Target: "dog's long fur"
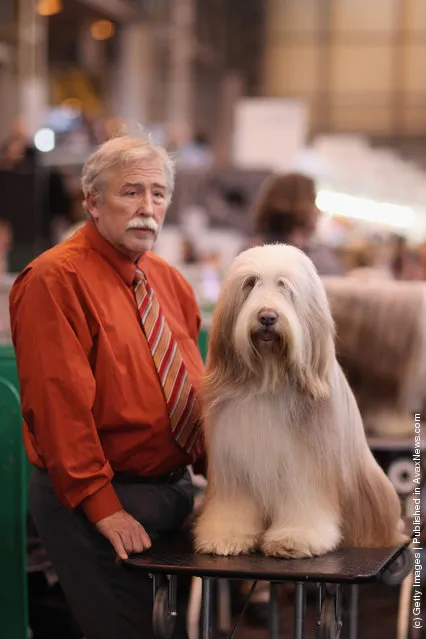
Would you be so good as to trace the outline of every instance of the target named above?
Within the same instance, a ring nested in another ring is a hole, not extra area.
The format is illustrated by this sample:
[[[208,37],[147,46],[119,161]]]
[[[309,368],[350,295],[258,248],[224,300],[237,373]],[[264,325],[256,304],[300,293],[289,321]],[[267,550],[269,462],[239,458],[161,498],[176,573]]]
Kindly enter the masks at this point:
[[[363,547],[390,546],[405,541],[398,497],[390,482],[375,460],[367,444],[360,415],[353,395],[335,357],[333,322],[324,288],[310,259],[296,248],[285,245],[270,245],[250,249],[239,255],[228,270],[215,311],[211,330],[203,392],[208,468],[208,483],[204,505],[195,526],[195,547],[200,552],[228,555],[248,552],[258,548],[270,556],[300,557],[324,554],[340,545]],[[259,311],[271,309],[278,315],[273,341],[259,341]]]

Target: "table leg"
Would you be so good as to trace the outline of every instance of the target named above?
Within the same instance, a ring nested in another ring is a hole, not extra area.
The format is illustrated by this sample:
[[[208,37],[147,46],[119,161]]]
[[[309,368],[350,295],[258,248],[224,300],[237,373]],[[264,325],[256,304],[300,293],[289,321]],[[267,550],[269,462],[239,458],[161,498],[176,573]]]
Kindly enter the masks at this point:
[[[232,627],[231,608],[231,604],[230,583],[228,579],[218,579],[218,630],[227,635]]]
[[[350,588],[350,600],[349,623],[349,639],[357,639],[358,635],[358,604],[359,588],[358,584],[353,584]]]
[[[202,639],[213,639],[213,578],[203,578],[202,581]]]
[[[294,639],[304,639],[304,628],[305,606],[305,584],[301,582],[297,582],[295,585],[294,615]]]
[[[156,573],[149,576],[153,577],[152,578],[153,588],[153,598],[155,601],[155,598],[156,594],[162,583],[162,575]]]
[[[412,601],[411,598],[412,588],[414,581],[414,571],[412,571],[404,580],[401,585],[400,590],[397,624],[397,639],[407,639],[410,633],[409,626],[410,625],[411,609],[410,611]]]
[[[278,594],[279,584],[271,582],[270,587],[269,616],[268,624],[269,630],[269,639],[279,639],[279,628],[280,624],[279,615]]]

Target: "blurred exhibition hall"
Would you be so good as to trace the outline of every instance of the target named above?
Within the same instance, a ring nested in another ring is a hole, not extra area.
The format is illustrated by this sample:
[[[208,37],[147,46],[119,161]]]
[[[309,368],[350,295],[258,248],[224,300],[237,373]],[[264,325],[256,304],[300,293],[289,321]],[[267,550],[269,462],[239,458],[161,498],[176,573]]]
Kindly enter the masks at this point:
[[[263,243],[280,242],[295,244],[309,255],[324,283],[336,325],[337,355],[358,403],[371,449],[399,494],[405,517],[412,518],[414,415],[422,415],[422,474],[426,442],[423,423],[426,407],[426,0],[0,0],[0,638],[7,639],[83,639],[27,508],[27,490],[30,468],[22,443],[19,388],[9,315],[9,291],[18,274],[41,253],[68,240],[87,220],[81,183],[82,165],[100,144],[124,130],[136,133],[142,129],[171,153],[176,165],[176,188],[154,251],[181,272],[194,288],[202,317],[199,347],[205,359],[212,316],[226,268],[243,249]],[[410,575],[403,582],[360,585],[357,594],[357,634],[349,618],[353,595],[343,594],[343,633],[318,636],[336,639],[421,639],[426,625],[425,563],[423,554],[423,630],[414,624]],[[233,581],[218,589],[214,637],[226,637],[243,609],[250,583]],[[270,592],[260,581],[245,611],[237,634],[244,639],[264,639],[269,635]],[[294,584],[279,585],[280,638],[293,638]],[[306,607],[312,634],[317,615],[315,587],[307,592]],[[189,639],[204,636],[196,627]],[[192,586],[185,582],[188,598]]]

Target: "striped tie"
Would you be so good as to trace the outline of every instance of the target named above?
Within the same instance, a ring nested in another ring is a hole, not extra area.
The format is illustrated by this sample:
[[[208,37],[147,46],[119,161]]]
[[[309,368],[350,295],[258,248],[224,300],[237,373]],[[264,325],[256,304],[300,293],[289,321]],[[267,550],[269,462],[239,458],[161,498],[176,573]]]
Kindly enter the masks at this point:
[[[153,358],[166,400],[170,421],[171,430],[175,441],[194,459],[196,455],[201,434],[200,417],[200,408],[186,368],[176,342],[168,326],[156,297],[143,272],[137,269],[134,281],[135,296],[142,326]]]

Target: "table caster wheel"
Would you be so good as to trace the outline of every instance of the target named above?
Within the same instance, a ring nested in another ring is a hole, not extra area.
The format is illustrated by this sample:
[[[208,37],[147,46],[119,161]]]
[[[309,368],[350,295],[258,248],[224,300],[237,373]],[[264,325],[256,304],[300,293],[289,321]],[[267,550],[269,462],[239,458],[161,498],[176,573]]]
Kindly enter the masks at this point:
[[[326,598],[324,600],[321,609],[321,613],[317,638],[320,639],[340,639],[341,634],[342,622],[337,618],[336,611],[336,601],[334,597]]]
[[[413,569],[414,565],[414,557],[410,548],[406,547],[397,558],[382,574],[381,579],[383,582],[389,585],[399,585],[410,573]]]
[[[176,620],[176,615],[171,613],[169,605],[169,589],[168,585],[162,585],[157,591],[154,598],[153,615],[153,629],[155,636],[159,639],[171,639],[173,634]]]

